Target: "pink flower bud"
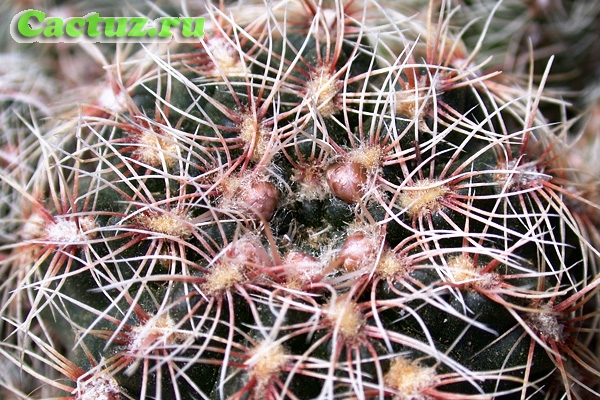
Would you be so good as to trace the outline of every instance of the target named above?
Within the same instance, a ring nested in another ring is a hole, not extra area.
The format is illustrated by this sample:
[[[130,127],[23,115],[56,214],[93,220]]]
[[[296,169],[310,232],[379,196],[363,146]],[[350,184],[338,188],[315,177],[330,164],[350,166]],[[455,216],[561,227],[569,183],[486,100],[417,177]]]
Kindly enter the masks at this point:
[[[364,267],[368,266],[369,262],[374,261],[377,249],[376,244],[373,238],[367,236],[362,232],[358,231],[348,236],[341,249],[339,255],[343,260],[343,267],[348,271],[355,271]]]
[[[241,201],[245,209],[268,221],[273,215],[277,206],[279,195],[279,191],[275,185],[266,181],[253,181],[247,188],[242,188]]]
[[[353,162],[349,162],[347,163],[334,163],[327,169],[326,174],[327,183],[335,195],[347,203],[354,203],[360,199],[364,186],[367,182],[367,174],[365,168],[360,164]]]

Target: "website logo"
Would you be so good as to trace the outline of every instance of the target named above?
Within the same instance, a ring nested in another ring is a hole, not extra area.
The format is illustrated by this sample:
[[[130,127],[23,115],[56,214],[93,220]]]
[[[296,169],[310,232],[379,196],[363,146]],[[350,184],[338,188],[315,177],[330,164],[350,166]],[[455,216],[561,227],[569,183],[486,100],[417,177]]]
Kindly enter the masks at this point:
[[[204,18],[178,17],[164,17],[153,20],[141,17],[102,17],[97,13],[90,13],[82,17],[63,18],[46,16],[45,12],[29,9],[16,14],[11,21],[10,32],[14,40],[20,43],[54,43],[61,42],[70,43],[79,42],[98,43],[139,42],[168,42],[173,39],[180,43],[198,42],[198,39],[204,35]]]

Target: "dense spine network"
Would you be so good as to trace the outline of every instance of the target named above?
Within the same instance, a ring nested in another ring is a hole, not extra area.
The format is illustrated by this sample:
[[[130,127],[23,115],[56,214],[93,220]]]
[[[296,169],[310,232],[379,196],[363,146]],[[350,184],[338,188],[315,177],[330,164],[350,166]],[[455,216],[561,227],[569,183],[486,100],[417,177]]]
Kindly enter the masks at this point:
[[[551,96],[553,58],[543,63],[546,42],[502,73],[488,53],[515,55],[517,50],[498,40],[509,27],[497,25],[508,3],[489,8],[487,2],[404,2],[292,0],[194,6],[205,19],[205,36],[196,44],[93,45],[76,56],[99,64],[85,78],[32,80],[14,71],[0,71],[11,86],[0,98],[4,131],[0,145],[1,201],[0,366],[21,372],[0,378],[6,398],[133,399],[232,399],[385,398],[403,400],[456,399],[586,399],[600,396],[598,341],[598,189],[592,154],[598,131],[597,119],[567,118],[568,103]],[[44,45],[42,56],[64,61],[61,48]],[[61,104],[49,108],[53,94],[65,91]],[[481,17],[460,29],[462,18]],[[24,66],[28,56],[14,56]]]

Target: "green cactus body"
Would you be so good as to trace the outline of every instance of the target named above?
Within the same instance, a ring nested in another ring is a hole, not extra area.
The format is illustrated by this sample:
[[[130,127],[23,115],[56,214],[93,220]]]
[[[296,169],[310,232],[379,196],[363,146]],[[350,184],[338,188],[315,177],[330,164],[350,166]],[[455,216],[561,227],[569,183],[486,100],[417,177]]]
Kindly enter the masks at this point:
[[[64,138],[44,136],[37,179],[44,190],[26,198],[34,230],[22,228],[23,241],[9,246],[5,262],[22,285],[7,299],[27,298],[29,312],[7,316],[4,329],[20,333],[23,341],[46,350],[46,367],[64,376],[44,381],[72,399],[240,399],[385,398],[405,400],[489,398],[508,399],[584,399],[597,394],[598,358],[588,347],[596,345],[596,253],[580,215],[581,198],[572,190],[568,168],[563,166],[565,142],[537,111],[544,91],[512,85],[469,64],[461,38],[450,31],[453,11],[431,5],[411,19],[393,11],[389,20],[377,3],[304,1],[207,8],[205,36],[200,43],[147,49],[128,55],[134,61],[109,68],[109,82],[117,82],[112,109],[91,99],[75,122],[63,122]],[[19,358],[8,343],[1,353],[16,363]],[[35,366],[33,349],[20,355]]]

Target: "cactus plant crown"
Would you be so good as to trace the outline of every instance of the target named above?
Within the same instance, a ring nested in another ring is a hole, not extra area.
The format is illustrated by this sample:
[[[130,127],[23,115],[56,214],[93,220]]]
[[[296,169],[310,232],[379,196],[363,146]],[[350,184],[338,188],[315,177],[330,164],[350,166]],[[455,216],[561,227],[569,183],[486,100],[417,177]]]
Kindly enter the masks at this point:
[[[2,98],[2,231],[2,322],[1,365],[21,373],[0,378],[7,398],[130,399],[471,399],[588,399],[599,395],[597,268],[598,252],[596,186],[591,168],[581,167],[573,136],[580,130],[599,131],[568,115],[569,105],[553,95],[552,63],[563,65],[563,52],[543,63],[544,46],[532,48],[526,75],[498,69],[489,52],[502,56],[510,44],[495,42],[508,28],[496,25],[495,14],[504,15],[500,2],[474,23],[461,23],[490,2],[403,2],[297,0],[193,5],[206,20],[205,35],[198,43],[100,46],[70,49],[84,66],[76,83],[49,73],[41,85],[10,77],[18,96]],[[43,60],[66,61],[65,48],[40,45]],[[64,91],[64,101],[49,108],[42,100]]]

